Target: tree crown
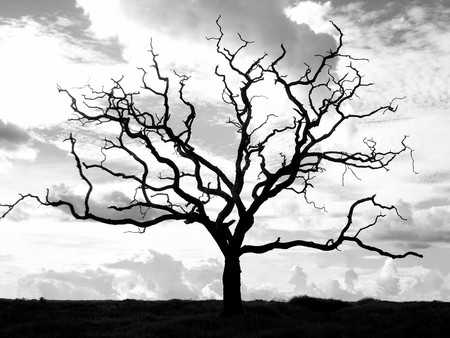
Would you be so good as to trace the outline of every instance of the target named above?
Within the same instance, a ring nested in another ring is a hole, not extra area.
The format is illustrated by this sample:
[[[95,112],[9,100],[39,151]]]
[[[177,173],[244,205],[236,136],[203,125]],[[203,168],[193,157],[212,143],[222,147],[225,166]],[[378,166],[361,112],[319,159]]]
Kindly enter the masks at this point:
[[[344,33],[333,23],[339,35],[336,47],[324,55],[318,55],[318,66],[305,65],[305,71],[296,77],[288,77],[279,70],[288,50],[282,45],[279,56],[269,62],[267,53],[262,55],[245,67],[239,61],[240,54],[252,43],[239,35],[240,45],[234,52],[222,45],[224,34],[218,18],[219,35],[208,39],[215,42],[216,50],[226,63],[227,69],[217,66],[214,72],[223,85],[222,100],[234,114],[227,122],[236,128],[237,140],[233,164],[233,173],[228,172],[218,163],[214,163],[193,145],[192,139],[197,110],[192,100],[184,92],[190,76],[174,73],[178,80],[178,101],[187,111],[179,123],[174,122],[169,78],[161,70],[151,42],[150,47],[152,75],[148,69],[141,68],[142,91],[161,101],[161,111],[157,113],[140,107],[138,98],[141,92],[127,92],[122,85],[122,78],[114,80],[112,88],[98,90],[87,84],[82,107],[77,99],[69,90],[59,87],[59,91],[69,96],[74,116],[71,120],[86,125],[114,124],[119,130],[116,138],[105,138],[101,151],[104,160],[94,163],[85,163],[76,151],[76,139],[72,134],[67,138],[80,177],[87,187],[81,207],[68,200],[51,197],[48,189],[45,198],[29,194],[22,195],[15,203],[3,206],[7,207],[4,217],[23,199],[31,197],[44,205],[68,208],[74,218],[112,224],[133,224],[143,231],[147,228],[165,221],[178,220],[188,223],[198,222],[205,226],[224,254],[262,253],[274,249],[285,249],[296,246],[304,246],[326,251],[338,249],[343,242],[354,242],[362,248],[393,258],[400,258],[409,255],[421,256],[414,252],[396,255],[366,244],[358,236],[361,232],[373,226],[384,215],[381,211],[371,223],[362,227],[352,236],[348,235],[355,209],[363,203],[369,203],[383,211],[392,210],[401,218],[396,208],[378,203],[374,196],[363,198],[353,203],[349,210],[347,220],[337,238],[321,243],[299,240],[284,242],[279,238],[272,242],[258,246],[243,245],[244,237],[254,224],[255,215],[264,203],[287,190],[304,197],[308,203],[315,204],[307,199],[307,190],[313,187],[312,181],[327,162],[340,164],[351,173],[354,168],[385,169],[401,153],[414,151],[405,143],[405,135],[396,150],[379,150],[374,139],[364,139],[366,150],[350,152],[340,149],[329,149],[327,142],[346,121],[364,119],[379,114],[396,111],[395,98],[389,103],[363,113],[347,112],[346,105],[356,97],[359,89],[373,85],[366,83],[354,63],[363,60],[341,53]],[[140,210],[140,217],[113,217],[99,215],[92,211],[91,203],[94,184],[87,173],[92,170],[98,170],[112,177],[130,182],[135,186],[134,196],[127,205],[110,205],[109,209],[121,213],[132,210]],[[281,92],[289,103],[292,115],[289,123],[272,127],[270,123],[277,118],[276,114],[261,115],[255,108],[255,100],[262,98],[258,93],[258,86],[269,81]],[[108,164],[108,153],[119,151],[139,169],[130,172],[118,171]],[[288,138],[290,147],[274,159],[271,146],[277,139]],[[334,69],[338,60],[347,60],[347,73],[342,75]],[[214,201],[220,209],[212,213],[207,207]],[[153,164],[162,170],[155,178]]]

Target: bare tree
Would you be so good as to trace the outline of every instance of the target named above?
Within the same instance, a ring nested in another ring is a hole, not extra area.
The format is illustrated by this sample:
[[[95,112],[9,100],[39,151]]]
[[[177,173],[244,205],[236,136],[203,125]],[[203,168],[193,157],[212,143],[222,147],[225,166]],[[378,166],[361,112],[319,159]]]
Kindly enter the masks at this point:
[[[293,81],[281,73],[279,64],[285,59],[286,49],[282,44],[280,54],[274,61],[266,61],[266,53],[244,68],[237,60],[250,43],[239,35],[240,46],[233,52],[223,46],[223,31],[218,19],[219,36],[208,39],[215,42],[217,53],[224,58],[227,70],[216,67],[215,74],[223,84],[222,100],[232,109],[233,117],[227,122],[236,127],[238,141],[234,162],[234,175],[229,173],[196,150],[192,144],[191,137],[197,112],[193,102],[185,96],[185,87],[189,77],[175,73],[179,80],[178,101],[187,111],[180,128],[173,126],[171,103],[169,103],[169,78],[162,74],[152,44],[150,49],[154,79],[151,85],[148,79],[150,73],[142,68],[142,89],[162,101],[162,111],[159,115],[138,108],[135,99],[140,93],[128,93],[117,79],[109,90],[98,90],[86,85],[88,93],[84,95],[85,108],[80,108],[77,100],[67,89],[57,88],[69,96],[75,117],[71,119],[84,125],[112,123],[118,127],[118,136],[114,139],[105,138],[101,151],[105,158],[99,163],[88,164],[82,161],[76,151],[76,138],[71,134],[68,139],[79,175],[87,186],[83,207],[79,208],[73,202],[52,197],[48,189],[45,197],[28,194],[21,195],[13,204],[6,204],[2,219],[21,201],[28,198],[36,199],[41,205],[67,208],[75,219],[95,221],[108,224],[132,224],[143,232],[149,227],[167,221],[183,221],[188,224],[201,223],[216,242],[224,257],[223,288],[224,314],[230,315],[242,312],[240,256],[249,253],[261,254],[274,249],[286,249],[299,246],[326,251],[338,250],[343,243],[351,242],[364,249],[395,259],[410,255],[423,257],[414,251],[395,255],[362,241],[359,235],[372,226],[389,210],[402,219],[395,206],[384,205],[376,201],[375,195],[357,200],[350,206],[346,222],[336,237],[319,242],[302,240],[284,241],[279,237],[273,241],[262,245],[244,245],[244,237],[255,225],[255,216],[263,204],[287,190],[305,197],[308,190],[315,175],[320,175],[326,162],[341,164],[346,171],[361,168],[374,170],[385,169],[399,154],[412,151],[405,142],[406,136],[401,140],[397,150],[380,151],[372,139],[365,139],[366,150],[362,152],[349,152],[338,149],[328,149],[325,143],[346,121],[368,118],[377,114],[397,111],[393,102],[363,113],[346,113],[344,105],[357,96],[357,91],[372,84],[363,82],[362,75],[351,63],[360,60],[341,53],[343,33],[333,24],[339,35],[336,48],[323,56],[318,56],[319,64],[314,67],[306,66],[306,70]],[[93,212],[91,197],[94,187],[86,172],[97,169],[113,177],[132,182],[136,187],[136,192],[128,205],[109,205],[116,213],[139,210],[142,217],[104,217]],[[258,126],[251,122],[258,115],[252,102],[255,85],[264,81],[275,81],[293,107],[292,122],[282,127],[272,128],[264,135],[260,135],[273,116],[268,114]],[[122,172],[108,166],[107,155],[111,151],[120,151],[140,169],[133,172]],[[290,135],[293,148],[281,154],[275,168],[268,148],[274,139],[283,135]],[[371,224],[353,226],[355,210],[364,203],[380,210]],[[346,76],[338,76],[333,67],[339,59],[348,61]],[[148,157],[164,169],[161,174],[153,177]],[[206,208],[213,199],[221,206],[220,211],[212,212]],[[239,86],[230,80],[231,74],[240,79]],[[252,177],[250,168],[257,169],[258,177]],[[306,93],[306,99],[300,99],[300,93]]]

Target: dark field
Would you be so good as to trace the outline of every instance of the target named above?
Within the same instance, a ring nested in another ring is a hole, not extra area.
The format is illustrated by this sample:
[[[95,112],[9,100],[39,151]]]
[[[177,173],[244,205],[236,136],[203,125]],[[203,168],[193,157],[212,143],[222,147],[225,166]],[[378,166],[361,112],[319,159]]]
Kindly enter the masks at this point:
[[[245,314],[239,317],[227,318],[220,318],[221,301],[182,301],[178,300],[162,301],[64,301],[32,300],[12,300],[0,299],[0,337],[428,337],[450,337],[450,303],[438,302],[420,302],[398,303],[367,299],[356,302],[346,302],[305,297],[297,297],[287,302],[250,301],[244,304]]]

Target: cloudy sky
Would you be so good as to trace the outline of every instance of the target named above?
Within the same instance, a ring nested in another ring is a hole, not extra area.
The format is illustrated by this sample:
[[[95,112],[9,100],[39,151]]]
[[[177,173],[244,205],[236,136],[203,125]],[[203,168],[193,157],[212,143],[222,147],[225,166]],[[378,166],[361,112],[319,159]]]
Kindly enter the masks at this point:
[[[356,171],[358,178],[348,174],[342,187],[342,168],[331,167],[317,179],[309,197],[329,212],[319,211],[287,193],[269,204],[258,215],[258,226],[249,234],[248,243],[263,243],[277,239],[312,239],[323,242],[345,222],[346,210],[354,200],[375,194],[381,202],[396,205],[407,222],[388,216],[364,235],[365,241],[396,253],[412,250],[422,253],[424,257],[393,261],[350,245],[344,246],[340,252],[325,253],[300,248],[242,257],[243,298],[285,299],[298,294],[346,299],[373,297],[394,300],[450,300],[450,171],[449,97],[450,3],[446,0],[410,1],[364,0],[298,1],[280,0],[38,0],[1,0],[0,5],[0,189],[1,203],[13,201],[19,193],[44,194],[46,187],[61,195],[74,196],[85,191],[64,140],[71,131],[76,135],[85,160],[98,159],[97,141],[109,130],[84,128],[66,121],[71,115],[68,98],[57,91],[57,84],[76,93],[86,82],[98,87],[111,85],[110,79],[125,75],[124,84],[131,91],[138,89],[140,72],[136,68],[150,65],[148,50],[151,37],[164,71],[168,74],[173,70],[192,76],[186,94],[198,108],[195,142],[207,156],[224,168],[230,168],[230,144],[234,139],[234,130],[223,123],[227,118],[220,100],[220,81],[213,76],[216,59],[213,43],[204,37],[217,35],[216,18],[220,15],[227,43],[234,45],[237,31],[254,43],[247,53],[250,58],[265,52],[276,59],[282,42],[289,52],[284,67],[289,74],[296,74],[305,62],[315,65],[314,55],[324,53],[336,45],[336,32],[329,21],[333,20],[344,32],[344,53],[371,60],[355,64],[374,86],[364,90],[348,109],[363,111],[389,103],[393,97],[402,97],[397,112],[346,126],[335,142],[343,147],[362,143],[363,137],[374,137],[382,146],[395,149],[406,134],[409,147],[414,149],[414,164],[408,154],[401,155],[387,172]],[[0,223],[0,297],[10,298],[89,299],[117,299],[220,298],[223,260],[213,241],[201,226],[172,223],[153,227],[143,235],[128,233],[134,228],[73,221],[65,212],[38,206],[25,202]],[[97,205],[127,199],[115,182],[99,176],[97,181]],[[282,106],[265,102],[261,107],[282,115]],[[123,168],[132,168],[118,158],[115,163]],[[373,217],[379,212],[373,209],[366,212]]]

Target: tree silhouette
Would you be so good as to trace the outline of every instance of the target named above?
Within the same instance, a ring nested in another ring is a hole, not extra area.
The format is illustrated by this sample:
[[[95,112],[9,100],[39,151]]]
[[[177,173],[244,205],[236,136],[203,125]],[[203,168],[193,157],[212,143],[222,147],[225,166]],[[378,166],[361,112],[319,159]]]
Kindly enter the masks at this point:
[[[128,93],[121,84],[122,79],[116,80],[109,90],[97,90],[88,84],[83,101],[86,107],[80,108],[77,100],[67,89],[57,88],[69,96],[75,117],[71,119],[85,125],[110,123],[119,128],[116,139],[105,138],[101,151],[105,158],[101,162],[89,164],[82,161],[76,151],[76,139],[71,133],[68,139],[79,175],[87,186],[82,207],[69,200],[52,197],[48,189],[45,197],[25,193],[12,204],[3,204],[6,209],[1,218],[5,217],[18,203],[27,198],[36,199],[41,205],[67,208],[75,219],[95,221],[108,224],[132,224],[143,232],[149,227],[168,221],[183,221],[187,224],[196,222],[202,224],[217,244],[224,257],[223,288],[224,314],[231,315],[242,312],[240,255],[251,253],[261,254],[271,250],[300,246],[326,251],[338,250],[344,242],[352,242],[364,249],[393,258],[401,258],[411,255],[423,257],[417,253],[393,254],[364,242],[359,238],[360,233],[375,225],[385,211],[392,211],[402,219],[395,206],[383,205],[375,200],[375,195],[357,200],[350,206],[346,221],[337,237],[320,242],[301,240],[284,241],[280,238],[262,245],[244,245],[245,236],[255,224],[255,216],[264,204],[286,190],[305,197],[305,201],[316,206],[306,198],[307,190],[311,188],[314,176],[322,174],[324,162],[340,163],[347,171],[355,168],[384,169],[401,153],[413,151],[405,144],[406,135],[396,150],[380,151],[373,139],[364,139],[366,150],[362,152],[349,152],[338,149],[329,149],[325,143],[346,121],[368,118],[377,114],[396,111],[394,101],[364,113],[347,113],[344,105],[357,96],[357,91],[372,84],[363,82],[361,73],[353,66],[352,61],[362,60],[341,53],[343,33],[333,24],[339,35],[336,48],[318,57],[319,62],[316,67],[307,67],[294,81],[282,74],[279,65],[285,57],[287,49],[281,44],[281,53],[274,61],[266,61],[266,53],[245,67],[237,59],[251,42],[239,35],[240,46],[233,52],[223,46],[223,31],[218,18],[216,22],[220,35],[208,39],[215,42],[217,53],[224,58],[227,70],[216,67],[215,74],[223,84],[222,100],[233,110],[233,117],[226,121],[236,128],[238,141],[234,161],[234,176],[194,148],[191,139],[197,112],[193,102],[185,96],[185,87],[189,77],[175,73],[179,81],[178,101],[187,111],[181,125],[174,126],[169,98],[169,78],[161,73],[156,54],[150,42],[153,74],[142,68],[142,89],[162,102],[162,112],[158,114],[140,109],[135,101],[139,93]],[[135,185],[135,193],[128,205],[108,205],[116,217],[99,215],[93,211],[91,197],[95,186],[85,173],[91,170],[99,170],[113,177],[131,182]],[[267,128],[274,115],[268,115],[257,125],[253,121],[258,115],[253,104],[255,85],[268,80],[280,88],[294,110],[291,123],[275,128],[261,136],[262,131]],[[356,208],[366,203],[381,210],[372,223],[360,227],[351,233]],[[120,151],[140,169],[130,172],[119,171],[108,165],[107,156],[112,151]],[[290,134],[293,147],[280,154],[277,163],[267,148],[276,138]],[[334,68],[338,59],[348,60],[347,74],[339,77]],[[152,173],[153,168],[151,163],[157,163],[162,172],[155,177]],[[219,211],[207,209],[212,200],[220,206]],[[129,217],[130,211],[139,211],[139,217]],[[232,76],[239,79],[239,85],[231,80]],[[154,79],[153,85],[148,79],[151,74]]]

